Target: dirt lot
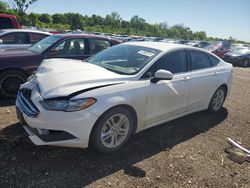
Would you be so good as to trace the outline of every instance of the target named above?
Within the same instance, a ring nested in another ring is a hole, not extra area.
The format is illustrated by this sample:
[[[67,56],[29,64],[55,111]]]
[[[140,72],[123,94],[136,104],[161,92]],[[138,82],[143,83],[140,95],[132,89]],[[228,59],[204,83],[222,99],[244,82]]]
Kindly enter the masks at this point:
[[[0,101],[0,187],[85,187],[193,187],[241,187],[250,188],[250,163],[246,162],[240,165],[229,160],[224,150],[228,145],[226,138],[230,137],[250,147],[250,68],[235,68],[233,85],[230,96],[223,108],[217,115],[212,115],[205,112],[199,112],[145,131],[133,136],[125,147],[120,151],[113,154],[101,154],[90,148],[86,150],[65,148],[49,147],[44,146],[40,147],[34,145],[27,139],[26,134],[20,125],[19,125],[15,116],[15,109],[12,101]]]

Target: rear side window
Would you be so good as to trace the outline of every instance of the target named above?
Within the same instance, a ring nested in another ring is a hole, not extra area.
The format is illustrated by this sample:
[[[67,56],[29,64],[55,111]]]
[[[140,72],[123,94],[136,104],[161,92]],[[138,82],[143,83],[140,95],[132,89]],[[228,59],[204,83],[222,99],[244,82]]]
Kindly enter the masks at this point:
[[[218,64],[219,64],[220,60],[217,58],[211,55],[209,55],[209,57],[214,67],[215,66]]]
[[[47,35],[36,33],[29,33],[30,38],[30,42],[33,44],[37,42],[46,37],[47,37]]]
[[[203,53],[204,52],[194,51],[190,51],[191,61],[191,66],[192,70],[196,70],[206,68],[212,67],[212,64],[207,54]]]
[[[77,38],[75,39],[69,39],[65,41],[58,45],[55,49],[57,53],[56,57],[71,56],[80,56],[88,54],[86,52],[85,44],[86,46],[86,39],[81,38]]]
[[[169,71],[173,73],[173,74],[177,73],[186,72],[187,70],[186,54],[185,51],[177,51],[166,55],[161,58],[156,62],[157,70],[159,70],[161,69]]]
[[[108,41],[100,39],[90,39],[89,42],[90,50],[90,54],[92,54],[90,55],[95,54],[101,51],[110,47],[111,47],[111,43]]]
[[[0,18],[0,29],[6,29],[13,28],[12,21],[10,18]]]

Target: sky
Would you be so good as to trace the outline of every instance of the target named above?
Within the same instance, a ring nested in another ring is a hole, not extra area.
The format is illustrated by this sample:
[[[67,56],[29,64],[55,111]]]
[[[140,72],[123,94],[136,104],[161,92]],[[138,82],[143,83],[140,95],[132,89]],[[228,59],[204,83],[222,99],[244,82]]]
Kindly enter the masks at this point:
[[[194,31],[206,31],[208,36],[224,38],[228,38],[231,36],[236,39],[250,42],[250,0],[156,0],[152,1],[142,0],[70,0],[39,0],[27,10],[29,12],[44,13],[48,13],[50,14],[72,12],[90,16],[93,14],[99,15],[104,17],[114,11],[119,13],[120,16],[125,20],[130,20],[131,17],[135,15],[145,19],[149,23],[154,23],[167,22],[170,26],[176,24],[182,23]]]

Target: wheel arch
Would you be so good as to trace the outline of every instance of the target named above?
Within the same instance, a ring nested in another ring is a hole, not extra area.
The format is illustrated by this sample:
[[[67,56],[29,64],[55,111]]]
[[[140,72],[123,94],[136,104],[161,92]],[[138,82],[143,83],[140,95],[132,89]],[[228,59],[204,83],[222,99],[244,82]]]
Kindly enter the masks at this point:
[[[226,93],[226,97],[228,93],[228,86],[225,84],[223,84],[221,85],[216,89],[223,88],[224,88]]]
[[[118,104],[120,105],[113,106],[108,109],[102,113],[96,121],[94,125],[91,130],[90,135],[90,142],[91,140],[93,135],[93,131],[97,123],[101,118],[101,117],[109,111],[114,109],[117,108],[124,108],[128,110],[129,110],[129,111],[133,117],[134,125],[132,132],[132,134],[135,134],[137,130],[138,122],[137,112],[135,110],[131,105],[125,104]]]
[[[28,76],[30,75],[24,70],[19,68],[11,67],[7,67],[9,68],[4,68],[0,70],[0,73],[7,71],[18,71],[23,73],[27,75]]]

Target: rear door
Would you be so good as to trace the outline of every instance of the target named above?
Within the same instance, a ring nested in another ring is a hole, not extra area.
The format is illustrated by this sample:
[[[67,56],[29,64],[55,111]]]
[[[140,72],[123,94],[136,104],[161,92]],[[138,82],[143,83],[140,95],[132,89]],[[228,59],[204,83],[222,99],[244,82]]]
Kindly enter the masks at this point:
[[[202,109],[208,105],[210,101],[211,97],[215,91],[217,87],[219,78],[218,79],[218,74],[217,69],[214,65],[209,56],[207,53],[197,50],[189,50],[189,54],[190,66],[191,70],[188,76],[188,77],[190,84],[190,96],[188,100],[188,108],[187,106],[188,111],[193,111],[197,110]]]

